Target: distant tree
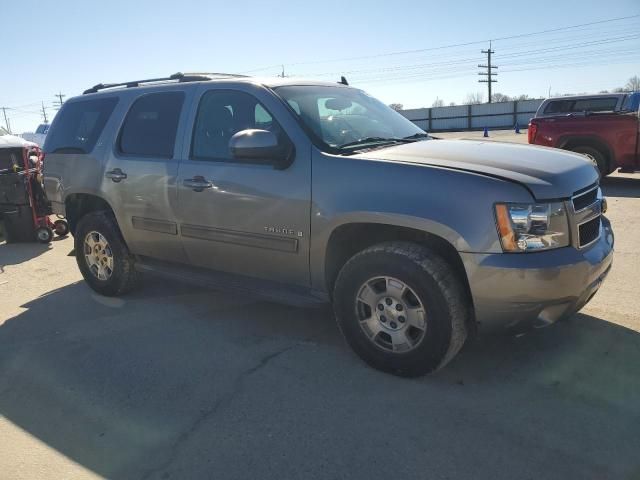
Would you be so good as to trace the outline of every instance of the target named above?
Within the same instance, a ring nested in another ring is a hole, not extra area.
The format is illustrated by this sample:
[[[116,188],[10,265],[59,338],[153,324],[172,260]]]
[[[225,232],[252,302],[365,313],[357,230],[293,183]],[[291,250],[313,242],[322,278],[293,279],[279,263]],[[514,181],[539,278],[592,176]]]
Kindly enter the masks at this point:
[[[451,102],[450,101],[449,106],[456,106],[456,103],[455,102]]]
[[[602,90],[597,93],[603,94],[606,94],[610,92],[607,90]]]
[[[510,96],[500,93],[494,93],[496,94],[492,94],[492,101],[496,103],[512,101]]]
[[[389,107],[396,111],[399,111],[403,110],[403,104],[399,103],[391,103],[393,104],[389,104]]]
[[[640,77],[636,76],[631,77],[626,84],[625,87],[626,90],[636,92],[636,91],[640,91]]]
[[[513,100],[520,101],[527,100],[531,98],[526,94],[521,94],[521,95],[513,97]]]
[[[465,98],[465,103],[468,104],[480,104],[484,102],[484,94],[481,92],[477,92],[475,93],[469,93]]]
[[[622,87],[617,87],[612,90],[612,93],[621,93],[627,91],[626,88]]]
[[[432,104],[432,108],[437,107],[443,107],[444,105],[444,101],[441,99],[440,99],[437,97],[435,101]]]

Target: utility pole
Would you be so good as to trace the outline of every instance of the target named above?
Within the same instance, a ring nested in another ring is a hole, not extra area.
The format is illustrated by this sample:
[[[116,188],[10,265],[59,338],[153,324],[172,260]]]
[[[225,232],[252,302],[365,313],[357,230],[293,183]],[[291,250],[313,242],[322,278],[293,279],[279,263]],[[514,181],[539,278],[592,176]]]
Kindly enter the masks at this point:
[[[60,92],[59,93],[54,95],[54,96],[58,98],[58,101],[56,103],[57,110],[59,110],[62,106],[64,102],[63,99],[66,95],[65,95]]]
[[[480,52],[487,55],[487,65],[478,65],[478,67],[486,69],[486,72],[479,72],[478,75],[485,76],[488,78],[478,80],[479,83],[487,83],[488,87],[488,103],[492,103],[492,83],[497,83],[497,80],[492,78],[498,75],[498,73],[492,70],[498,68],[497,66],[491,64],[491,55],[496,52],[492,50],[490,41],[489,50],[483,50]]]
[[[283,64],[282,66],[282,70],[280,75],[278,75],[279,77],[284,78],[286,76],[285,73],[285,69]]]
[[[11,130],[9,121],[7,117],[6,111],[7,107],[1,107],[1,108],[3,112],[4,119],[7,132],[11,134],[12,133]]]
[[[42,100],[42,112],[44,123],[47,124],[48,122],[48,120],[45,105],[44,107],[44,103]]]

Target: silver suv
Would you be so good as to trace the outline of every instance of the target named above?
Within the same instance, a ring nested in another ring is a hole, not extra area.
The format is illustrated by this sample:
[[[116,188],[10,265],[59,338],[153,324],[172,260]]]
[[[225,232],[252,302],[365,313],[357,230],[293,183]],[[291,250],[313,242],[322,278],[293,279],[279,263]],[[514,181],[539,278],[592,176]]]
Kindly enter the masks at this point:
[[[551,324],[576,312],[596,293],[612,263],[613,238],[594,166],[581,155],[547,148],[485,142],[436,140],[364,91],[340,84],[284,79],[261,80],[234,76],[177,74],[167,78],[97,86],[66,102],[53,122],[45,144],[45,183],[54,211],[67,217],[74,237],[77,263],[89,286],[103,295],[122,295],[133,288],[141,272],[151,272],[218,288],[231,288],[299,306],[332,302],[340,330],[356,353],[375,368],[405,376],[421,375],[443,367],[478,330],[505,329],[518,330]]]

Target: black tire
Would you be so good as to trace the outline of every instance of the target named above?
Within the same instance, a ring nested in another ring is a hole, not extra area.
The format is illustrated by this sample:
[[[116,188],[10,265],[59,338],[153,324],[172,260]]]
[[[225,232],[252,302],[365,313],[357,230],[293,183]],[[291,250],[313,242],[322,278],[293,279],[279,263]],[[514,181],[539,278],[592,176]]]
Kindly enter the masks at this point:
[[[351,258],[340,271],[334,287],[334,309],[339,327],[349,345],[364,361],[374,368],[400,376],[411,377],[420,376],[436,371],[452,360],[462,347],[467,336],[467,327],[470,316],[470,302],[461,283],[445,260],[425,247],[407,242],[389,242],[370,247]],[[388,276],[400,280],[413,290],[424,307],[426,314],[426,332],[421,342],[412,350],[405,352],[394,352],[382,349],[371,340],[360,326],[356,304],[356,300],[360,287],[369,279],[377,276]]]
[[[46,227],[38,227],[35,231],[35,235],[38,242],[45,244],[47,244],[51,242],[53,238],[53,232],[51,228],[44,226]]]
[[[59,219],[54,222],[54,230],[55,234],[61,237],[68,235],[70,230],[69,227],[68,222],[65,220]]]
[[[597,149],[592,147],[586,146],[578,146],[570,149],[571,151],[585,155],[589,156],[595,161],[600,172],[600,178],[604,177],[610,174],[610,172],[607,159],[603,153]]]
[[[96,211],[83,216],[78,222],[74,237],[74,246],[77,264],[85,280],[93,290],[104,296],[117,296],[125,294],[135,288],[139,276],[134,266],[135,260],[122,237],[115,218],[111,212],[101,211]],[[105,238],[109,245],[113,260],[113,269],[108,279],[104,280],[98,278],[90,269],[84,254],[85,239],[90,232],[97,232]]]

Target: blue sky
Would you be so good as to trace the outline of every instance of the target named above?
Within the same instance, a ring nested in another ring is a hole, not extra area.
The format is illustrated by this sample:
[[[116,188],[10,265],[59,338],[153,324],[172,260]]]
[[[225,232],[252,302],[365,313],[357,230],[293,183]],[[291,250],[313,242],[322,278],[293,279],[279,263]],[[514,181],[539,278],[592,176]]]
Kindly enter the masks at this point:
[[[361,0],[312,2],[276,1],[208,1],[192,0],[114,1],[95,3],[66,0],[44,2],[5,0],[2,10],[3,44],[1,52],[0,107],[6,106],[14,132],[33,131],[41,119],[36,112],[42,100],[50,108],[59,90],[70,97],[97,83],[163,76],[176,72],[212,71],[243,72],[255,70],[254,75],[277,75],[284,64],[285,74],[337,81],[344,71],[351,84],[361,87],[387,103],[402,103],[407,108],[430,106],[436,98],[463,104],[466,94],[487,90],[477,82],[477,64],[483,62],[481,41],[640,14],[640,0],[578,1],[470,1],[440,2],[420,1],[366,2]],[[640,17],[549,33],[493,41],[494,57],[500,73],[494,91],[540,97],[551,93],[590,92],[622,86],[631,75],[640,75]],[[465,44],[457,47],[438,47]]]

